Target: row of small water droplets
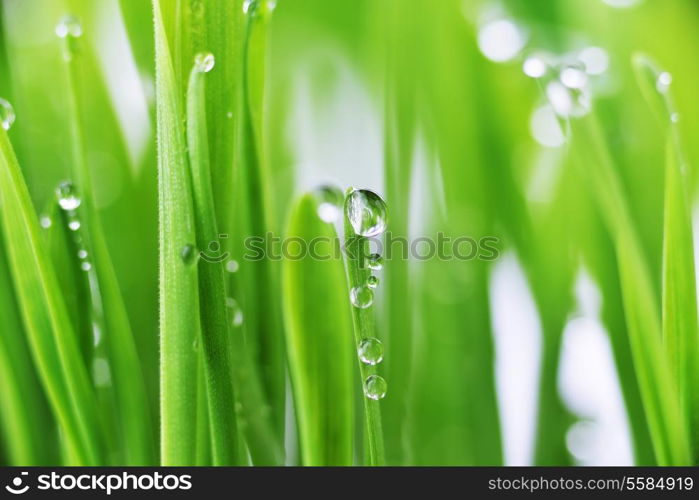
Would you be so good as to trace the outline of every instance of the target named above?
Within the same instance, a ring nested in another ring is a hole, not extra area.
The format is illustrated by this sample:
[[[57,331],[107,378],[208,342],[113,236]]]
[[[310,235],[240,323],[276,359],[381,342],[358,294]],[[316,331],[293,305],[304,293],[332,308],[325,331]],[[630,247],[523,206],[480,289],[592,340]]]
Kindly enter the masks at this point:
[[[369,190],[350,190],[345,203],[345,209],[346,215],[356,235],[364,237],[378,237],[386,230],[387,222],[387,208],[383,199],[377,194]],[[367,255],[363,266],[373,271],[367,278],[366,282],[352,288],[350,292],[350,301],[353,306],[360,309],[367,309],[373,305],[374,297],[374,290],[379,286],[379,279],[374,273],[380,271],[383,266],[383,257],[377,253]],[[382,342],[375,337],[363,338],[357,347],[359,360],[368,366],[375,366],[382,362],[384,354]],[[379,400],[385,397],[387,390],[387,383],[384,378],[373,373],[365,379],[363,386],[365,397],[375,400]]]
[[[60,208],[65,212],[67,219],[67,225],[72,234],[75,245],[77,249],[76,256],[80,263],[80,269],[85,272],[90,295],[90,299],[94,355],[92,362],[92,375],[95,388],[107,388],[111,386],[112,382],[110,365],[106,353],[106,347],[103,342],[102,333],[104,329],[104,318],[101,294],[97,277],[89,258],[90,256],[85,244],[85,239],[82,235],[82,226],[78,213],[78,209],[82,204],[82,200],[78,194],[74,185],[71,181],[65,181],[60,183],[56,189],[56,197]],[[42,216],[41,223],[42,227],[49,228],[52,224],[50,218]]]

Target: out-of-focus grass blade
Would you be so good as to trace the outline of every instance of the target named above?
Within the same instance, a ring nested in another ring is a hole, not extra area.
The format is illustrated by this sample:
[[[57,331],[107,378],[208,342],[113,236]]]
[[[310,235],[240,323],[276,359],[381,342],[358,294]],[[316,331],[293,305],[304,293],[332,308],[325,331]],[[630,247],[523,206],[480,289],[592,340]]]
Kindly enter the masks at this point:
[[[61,296],[55,275],[40,239],[39,226],[13,150],[6,132],[0,129],[0,193],[3,207],[2,215],[10,267],[16,288],[25,326],[42,381],[57,418],[65,435],[70,459],[77,464],[97,465],[102,462],[101,451],[102,436],[94,396],[87,371],[82,359],[77,339]]]
[[[692,227],[686,191],[687,182],[681,171],[682,167],[672,137],[668,142],[667,151],[663,267],[663,336],[670,365],[680,396],[680,403],[689,427],[694,460],[697,461],[696,452],[699,446],[699,374],[699,329],[697,323],[697,306]]]
[[[690,446],[696,463],[699,446],[699,328],[697,316],[697,305],[692,226],[687,188],[689,182],[684,170],[683,152],[678,124],[680,116],[675,109],[670,85],[672,80],[670,74],[662,71],[648,56],[639,53],[634,55],[632,60],[637,80],[644,96],[663,129],[667,132],[665,180],[663,265],[663,337],[673,378],[679,391],[680,403],[689,427],[691,442]]]
[[[82,310],[81,317],[89,316],[96,327],[104,330],[95,341],[95,369],[102,369],[104,378],[109,374],[110,383],[95,381],[99,393],[109,400],[108,410],[112,413],[108,418],[117,428],[122,442],[118,447],[126,463],[137,465],[153,465],[155,461],[151,420],[143,375],[128,317],[94,200],[94,190],[85,154],[84,133],[84,111],[80,98],[85,92],[81,79],[80,66],[82,45],[79,38],[74,39],[69,35],[64,38],[64,58],[67,67],[68,87],[74,175],[84,194],[80,207],[76,209],[76,221],[81,225],[77,230],[83,248],[73,252],[73,258],[77,259],[79,250],[87,251],[82,263],[90,295],[90,312]]]
[[[318,202],[313,195],[307,194],[300,199],[293,210],[286,235],[308,244],[315,241],[313,255],[308,254],[300,259],[286,259],[283,265],[283,288],[288,357],[295,397],[303,466],[352,465],[353,454],[354,390],[353,369],[354,357],[351,319],[345,273],[336,233],[333,226],[320,220],[317,212]]]
[[[231,374],[231,364],[229,356],[230,323],[226,303],[226,292],[223,261],[216,259],[201,259],[199,267],[199,278],[201,339],[211,432],[211,450],[214,465],[234,465],[237,460],[238,440],[235,409],[235,402]],[[198,247],[203,249],[219,239],[214,209],[212,183],[210,170],[205,97],[205,75],[214,63],[214,56],[208,52],[197,55],[190,76],[187,94],[187,136],[190,168],[192,179],[195,209],[195,224]]]
[[[690,463],[690,455],[686,424],[677,393],[662,345],[660,315],[652,283],[623,190],[595,115],[593,114],[578,121],[574,121],[576,137],[589,147],[591,167],[589,171],[591,186],[601,213],[613,237],[619,266],[619,275],[632,355],[657,461],[661,465],[686,465]],[[578,148],[579,154],[585,158],[585,152]]]
[[[193,349],[198,329],[198,292],[193,205],[187,158],[181,98],[175,74],[160,0],[153,0],[155,31],[159,194],[160,300],[161,375],[161,464],[166,465],[190,465],[196,461],[196,399],[197,365]],[[172,19],[166,25],[172,26]]]
[[[0,233],[0,315],[3,319],[3,331],[0,337],[0,392],[3,396],[0,405],[0,428],[3,438],[3,445],[8,453],[11,465],[23,466],[50,465],[57,462],[55,454],[57,450],[54,432],[55,423],[47,405],[42,388],[37,378],[26,342],[20,317],[5,256],[4,239]]]

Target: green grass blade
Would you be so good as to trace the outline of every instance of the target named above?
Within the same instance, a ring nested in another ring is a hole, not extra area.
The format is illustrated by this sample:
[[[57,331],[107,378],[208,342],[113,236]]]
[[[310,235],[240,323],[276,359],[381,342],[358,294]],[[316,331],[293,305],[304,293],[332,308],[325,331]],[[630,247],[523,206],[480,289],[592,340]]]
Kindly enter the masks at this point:
[[[40,238],[38,222],[30,201],[29,194],[21,175],[18,163],[6,132],[0,129],[0,193],[3,205],[2,215],[10,267],[17,291],[25,326],[36,363],[53,409],[65,435],[70,456],[79,464],[94,465],[101,463],[101,430],[88,374],[82,359],[77,339],[61,296],[54,272],[46,255]]]
[[[159,0],[154,0],[156,64],[157,119],[160,227],[159,232],[160,264],[161,402],[161,464],[166,465],[192,465],[196,459],[196,429],[192,424],[196,418],[196,398],[197,364],[193,349],[198,329],[198,291],[193,204],[189,173],[179,87],[175,78],[168,40]]]
[[[680,403],[689,427],[691,442],[690,446],[696,464],[699,447],[699,327],[697,317],[697,306],[693,235],[688,191],[689,180],[684,171],[683,151],[678,123],[679,115],[675,110],[672,93],[666,80],[669,74],[664,72],[648,57],[642,54],[635,54],[632,60],[637,81],[645,98],[663,129],[667,131],[665,180],[663,262],[663,338],[674,381],[679,391]]]
[[[67,70],[73,161],[73,171],[79,186],[85,196],[78,210],[81,225],[79,231],[83,236],[82,243],[87,251],[91,267],[87,272],[93,312],[93,321],[103,327],[104,345],[98,343],[97,350],[103,350],[110,367],[112,386],[103,391],[117,413],[112,416],[117,424],[121,441],[119,446],[127,463],[142,466],[155,464],[155,452],[149,404],[140,363],[129,320],[106,242],[100,217],[95,206],[93,186],[85,154],[84,131],[84,111],[80,98],[86,92],[80,78],[81,49],[80,39],[64,38],[64,51]]]
[[[697,308],[696,285],[691,217],[686,192],[686,183],[674,141],[670,138],[667,149],[663,267],[663,337],[671,369],[679,391],[681,407],[689,424],[691,440],[690,447],[694,452],[693,456],[696,464],[696,452],[699,446],[699,330],[697,323]]]
[[[0,427],[3,445],[8,453],[11,465],[23,466],[50,465],[57,460],[55,453],[57,446],[54,433],[55,423],[49,410],[32,361],[19,314],[5,255],[3,238],[0,233],[0,315],[3,319],[3,331],[0,337],[0,391],[3,395],[0,405]]]
[[[652,283],[622,187],[595,116],[591,115],[575,123],[574,131],[584,144],[589,144],[592,156],[590,174],[593,192],[610,232],[614,237],[615,249],[619,265],[619,275],[632,355],[657,461],[661,465],[687,465],[690,461],[689,442],[676,388],[672,381],[671,374],[662,344],[660,315]]]
[[[339,250],[339,242],[333,226],[322,221],[317,214],[318,201],[311,194],[302,197],[293,209],[286,236],[307,243],[317,241],[314,247],[316,258],[309,254],[298,260],[286,259],[283,265],[283,285],[288,357],[294,391],[303,465],[320,466],[343,466],[352,464],[353,456],[354,398],[353,369],[353,335],[344,267]]]
[[[361,236],[355,235],[353,227],[347,216],[345,216],[345,234],[346,264],[350,287],[364,286],[371,272],[364,264],[368,255],[368,240]],[[385,465],[385,454],[380,401],[363,396],[365,418],[366,448],[365,453],[368,465],[376,466]],[[363,339],[376,338],[373,312],[371,308],[366,309],[352,307],[353,322],[355,343],[358,347]],[[359,367],[363,390],[364,384],[368,377],[377,374],[377,368],[360,362]]]
[[[211,444],[213,465],[232,465],[237,462],[238,437],[236,428],[235,401],[231,376],[228,341],[230,337],[230,324],[226,303],[227,298],[223,262],[219,260],[200,259],[199,280],[202,349],[211,428]],[[195,207],[195,225],[198,247],[203,249],[220,239],[216,222],[209,159],[208,139],[206,119],[205,87],[206,69],[200,66],[209,64],[205,59],[210,56],[213,65],[213,56],[208,54],[197,60],[191,72],[187,96],[187,138]]]

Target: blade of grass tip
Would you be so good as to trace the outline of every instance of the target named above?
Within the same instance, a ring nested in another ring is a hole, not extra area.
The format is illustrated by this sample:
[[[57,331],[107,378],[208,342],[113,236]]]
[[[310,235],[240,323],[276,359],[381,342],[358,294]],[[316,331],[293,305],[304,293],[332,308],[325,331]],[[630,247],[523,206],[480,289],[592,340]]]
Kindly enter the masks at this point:
[[[226,293],[223,260],[203,258],[199,262],[199,277],[201,339],[211,430],[211,451],[214,465],[231,465],[237,462],[238,442],[234,392],[231,377],[231,364],[227,342],[230,336],[230,326],[226,304]],[[206,121],[205,76],[214,66],[214,56],[210,53],[201,53],[196,56],[190,76],[187,94],[187,139],[195,208],[195,227],[198,248],[204,249],[219,239],[215,215],[209,160],[208,139]]]
[[[173,70],[172,61],[159,0],[153,0],[155,30],[158,162],[160,277],[161,409],[161,464],[166,465],[190,465],[196,461],[196,431],[192,423],[196,421],[196,398],[197,364],[193,349],[199,325],[198,316],[198,284],[196,260],[193,202],[187,163],[186,145],[178,87]]]
[[[635,54],[632,61],[638,83],[645,98],[667,135],[665,177],[665,207],[663,255],[663,338],[671,368],[680,394],[680,403],[689,426],[693,456],[696,464],[699,447],[699,326],[697,322],[697,306],[693,235],[686,176],[679,124],[679,114],[675,108],[670,86],[672,80],[670,74],[661,70],[650,58],[642,54]]]
[[[581,143],[588,146],[591,156],[589,175],[592,183],[591,188],[610,232],[613,236],[617,255],[624,308],[628,325],[629,341],[655,453],[659,465],[686,465],[690,463],[689,442],[676,388],[673,382],[662,344],[661,333],[661,323],[652,283],[622,186],[595,115],[591,114],[585,118],[573,121],[573,131]],[[581,157],[586,154],[578,147]]]
[[[352,311],[355,342],[358,347],[367,341],[372,342],[376,339],[373,313],[370,306],[373,301],[373,292],[368,284],[371,272],[365,264],[369,257],[367,237],[355,233],[352,217],[364,217],[366,213],[363,203],[367,201],[367,196],[378,196],[373,193],[352,190],[347,198],[345,206],[345,239],[346,265],[350,288],[350,299],[353,304]],[[385,455],[380,403],[385,394],[385,380],[378,375],[376,366],[362,362],[360,358],[359,367],[364,395],[365,427],[367,449],[364,451],[369,465],[376,466],[385,465]],[[380,199],[381,209],[385,210],[385,203]],[[356,202],[361,206],[353,206]]]
[[[265,88],[265,72],[267,61],[266,44],[270,19],[276,2],[268,0],[251,0],[243,3],[247,20],[245,28],[243,54],[243,96],[245,109],[242,119],[242,144],[245,161],[241,181],[246,183],[249,206],[247,210],[249,230],[248,237],[264,237],[269,230],[273,228],[271,218],[274,211],[269,190],[273,183],[270,176],[264,153],[263,121]],[[264,386],[271,409],[276,434],[282,439],[284,432],[284,426],[286,398],[286,376],[284,339],[282,329],[277,269],[268,258],[255,262],[247,262],[246,289],[254,298],[248,304],[256,309],[247,311],[250,322],[248,329],[257,345]]]
[[[3,332],[0,336],[0,392],[3,396],[0,408],[0,421],[4,445],[7,451],[11,465],[26,466],[49,465],[56,462],[57,457],[52,456],[57,444],[54,433],[55,423],[45,401],[44,394],[39,382],[24,338],[25,334],[20,319],[5,255],[3,238],[0,233],[0,315],[3,319]]]
[[[122,441],[120,445],[125,463],[132,465],[151,465],[155,463],[155,453],[148,399],[140,363],[128,317],[93,196],[94,191],[85,155],[83,132],[83,111],[79,97],[84,93],[81,83],[80,72],[82,27],[72,18],[66,18],[59,24],[58,32],[64,40],[63,54],[67,70],[69,107],[74,175],[85,196],[79,208],[79,231],[88,256],[80,269],[86,272],[90,291],[95,324],[103,324],[106,331],[102,332],[103,342],[95,341],[95,369],[102,367],[102,382],[97,384],[99,392],[104,392],[116,413],[113,417],[117,423]]]
[[[95,401],[87,371],[81,357],[77,339],[61,296],[56,277],[41,242],[38,222],[13,149],[6,132],[3,128],[0,132],[0,196],[3,206],[2,217],[8,254],[8,259],[32,353],[49,400],[63,431],[70,456],[76,464],[95,465],[102,463],[101,452],[102,439]]]
[[[318,217],[319,200],[309,193],[299,200],[292,212],[287,231],[287,238],[312,244],[312,252],[299,259],[286,259],[283,264],[284,315],[286,327],[287,349],[298,423],[303,466],[352,466],[353,454],[354,401],[353,337],[346,279],[337,236],[334,227]]]
[[[220,337],[208,340],[212,348],[226,349],[228,356],[227,367],[219,366],[218,376],[224,377],[219,384],[235,382],[239,389],[237,396],[241,403],[240,417],[245,431],[248,446],[254,465],[280,465],[284,459],[269,414],[269,408],[262,395],[262,388],[252,367],[244,343],[236,341],[241,336],[233,334],[232,328],[236,323],[236,311],[227,305],[233,302],[227,296],[223,261],[218,259],[203,260],[200,267],[200,293],[202,300],[201,322],[203,334]],[[205,73],[214,68],[214,55],[201,53],[197,57],[191,75],[187,98],[188,112],[187,131],[196,213],[195,222],[199,247],[207,248],[219,238],[213,199],[213,189],[209,155],[207,130]],[[234,416],[235,401],[231,400],[234,408],[219,408],[217,417],[209,410],[213,419],[219,418],[223,424]],[[204,359],[206,364],[207,354],[206,347],[207,339],[204,339]],[[220,361],[211,364],[214,369]],[[207,384],[210,376],[207,371]],[[233,424],[231,431],[236,430]]]

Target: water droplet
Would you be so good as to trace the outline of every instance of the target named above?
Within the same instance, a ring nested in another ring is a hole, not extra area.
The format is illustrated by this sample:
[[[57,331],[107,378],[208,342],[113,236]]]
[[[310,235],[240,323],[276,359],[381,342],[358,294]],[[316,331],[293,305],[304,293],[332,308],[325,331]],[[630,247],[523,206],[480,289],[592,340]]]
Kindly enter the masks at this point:
[[[318,205],[317,212],[320,219],[328,223],[333,223],[340,219],[341,210],[344,200],[344,196],[341,190],[335,186],[327,185],[316,189],[314,193],[318,201]]]
[[[81,23],[75,16],[71,15],[66,15],[60,20],[55,29],[56,35],[60,38],[72,37],[73,38],[79,38],[83,34]]]
[[[240,327],[244,321],[244,317],[243,312],[238,303],[235,299],[229,297],[226,299],[226,303],[227,307],[231,310],[231,319],[233,327]]]
[[[604,73],[608,69],[609,61],[609,57],[607,53],[604,49],[597,47],[587,47],[578,53],[578,59],[583,65],[586,72],[590,75],[599,75]]]
[[[78,208],[81,203],[81,199],[77,196],[75,188],[71,181],[65,181],[60,183],[56,190],[56,193],[59,205],[64,211],[72,211]]]
[[[228,111],[226,114],[226,115],[228,119],[232,119],[233,117],[233,113],[232,111]]]
[[[678,112],[673,112],[670,117],[671,121],[674,123],[678,123],[680,120],[680,116]]]
[[[524,73],[528,76],[532,78],[541,78],[546,74],[547,70],[547,64],[541,57],[531,56],[526,59],[523,64],[522,68]]]
[[[358,353],[360,360],[364,363],[372,366],[381,363],[383,359],[383,345],[377,338],[366,338],[361,341],[358,348]]]
[[[558,81],[552,81],[546,87],[546,95],[549,102],[558,116],[565,117],[578,117],[583,116],[588,113],[591,107],[591,103],[589,94],[586,89],[570,89]]]
[[[517,56],[524,46],[526,42],[526,37],[522,30],[512,21],[508,19],[498,19],[482,26],[478,33],[478,45],[482,53],[489,59],[496,62],[503,62],[508,61]]]
[[[661,72],[658,76],[656,84],[656,89],[662,94],[667,93],[669,89],[673,79],[671,74],[667,72]]]
[[[603,2],[609,6],[622,9],[627,8],[631,8],[637,6],[643,0],[603,0]]]
[[[277,5],[277,0],[245,0],[243,3],[243,12],[250,16],[255,16],[260,12],[261,8],[264,8],[266,12],[270,12],[274,11]]]
[[[378,286],[380,281],[378,277],[374,275],[370,275],[367,279],[367,286],[372,289],[376,289]]]
[[[560,81],[567,87],[571,89],[581,89],[587,84],[588,76],[581,68],[574,66],[567,66],[562,69],[560,73]]]
[[[104,358],[95,358],[93,361],[93,380],[96,387],[109,387],[111,384],[111,372],[110,367],[108,361]]]
[[[83,262],[81,265],[81,269],[86,272],[91,270],[92,268],[92,266],[90,262]]]
[[[15,121],[16,117],[13,106],[6,100],[0,97],[0,122],[4,130],[9,130]]]
[[[239,270],[240,266],[237,260],[232,259],[227,262],[225,267],[228,272],[233,273],[237,272]]]
[[[42,228],[47,229],[51,227],[52,225],[52,221],[50,217],[45,215],[40,218],[40,224]]]
[[[353,190],[347,198],[345,205],[347,216],[356,234],[366,237],[374,237],[380,235],[385,231],[387,223],[387,208],[383,199],[377,194],[369,190]]]
[[[101,329],[97,323],[92,323],[93,343],[95,347],[99,345],[101,341],[102,337]]]
[[[196,352],[199,350],[199,339],[197,338],[195,338],[192,345],[193,350]]]
[[[88,254],[88,253],[86,250],[82,249],[78,251],[78,258],[82,260],[83,259],[87,258]]]
[[[195,263],[197,259],[197,252],[195,246],[190,244],[186,244],[182,249],[180,255],[183,262],[187,265],[191,265]]]
[[[558,119],[555,113],[550,105],[547,104],[536,109],[532,114],[530,121],[530,130],[533,137],[538,143],[545,147],[556,148],[562,146],[565,142],[565,136]]]
[[[353,306],[361,309],[365,309],[370,307],[373,303],[374,295],[372,289],[365,285],[352,288],[350,292],[350,300]]]
[[[378,375],[371,375],[364,381],[364,390],[365,396],[369,398],[374,400],[378,400],[382,399],[386,396],[387,388],[387,384],[384,378]]]
[[[214,55],[210,52],[203,52],[199,53],[195,56],[194,63],[196,71],[203,73],[206,73],[212,70],[215,64],[215,60]]]
[[[71,220],[70,222],[69,220],[68,226],[71,231],[76,231],[80,229],[81,225],[80,221],[76,220]]]
[[[366,259],[367,266],[369,269],[377,271],[382,269],[384,262],[383,258],[379,253],[375,253],[369,255]]]

